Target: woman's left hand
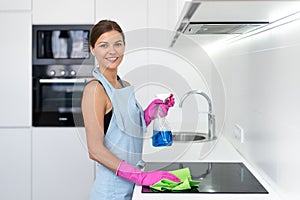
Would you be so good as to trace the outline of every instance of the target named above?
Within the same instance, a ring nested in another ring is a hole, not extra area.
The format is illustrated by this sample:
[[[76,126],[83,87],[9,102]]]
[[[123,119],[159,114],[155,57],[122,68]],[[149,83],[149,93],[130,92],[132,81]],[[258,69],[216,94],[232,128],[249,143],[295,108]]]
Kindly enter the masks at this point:
[[[157,117],[158,108],[160,107],[161,109],[158,116],[163,117],[167,116],[169,108],[174,106],[175,102],[175,100],[172,96],[164,101],[160,99],[156,99],[151,102],[145,110],[144,113],[144,117],[147,127],[151,122],[151,121]]]

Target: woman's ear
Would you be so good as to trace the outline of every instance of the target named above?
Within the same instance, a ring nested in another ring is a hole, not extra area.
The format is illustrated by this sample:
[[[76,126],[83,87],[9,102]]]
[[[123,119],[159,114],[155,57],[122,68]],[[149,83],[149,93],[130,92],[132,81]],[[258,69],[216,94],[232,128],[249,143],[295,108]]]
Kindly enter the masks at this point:
[[[91,52],[93,56],[95,56],[94,49],[91,45],[90,48],[90,52]]]

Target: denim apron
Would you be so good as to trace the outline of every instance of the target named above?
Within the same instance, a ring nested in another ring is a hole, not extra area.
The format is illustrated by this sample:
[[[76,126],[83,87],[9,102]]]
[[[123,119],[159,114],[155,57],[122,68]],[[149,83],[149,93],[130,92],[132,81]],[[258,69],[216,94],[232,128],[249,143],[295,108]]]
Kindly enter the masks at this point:
[[[146,127],[143,115],[143,110],[136,100],[134,93],[134,87],[130,86],[126,87],[120,78],[120,82],[124,88],[119,89],[115,89],[99,71],[98,68],[94,68],[93,74],[102,84],[106,92],[112,103],[113,113],[111,120],[104,139],[104,145],[116,156],[132,165],[137,166],[141,162],[143,143],[143,134],[146,130]],[[96,178],[90,194],[90,200],[131,200],[134,187],[134,183],[121,178],[114,173],[103,166],[99,163],[97,163],[97,169]]]

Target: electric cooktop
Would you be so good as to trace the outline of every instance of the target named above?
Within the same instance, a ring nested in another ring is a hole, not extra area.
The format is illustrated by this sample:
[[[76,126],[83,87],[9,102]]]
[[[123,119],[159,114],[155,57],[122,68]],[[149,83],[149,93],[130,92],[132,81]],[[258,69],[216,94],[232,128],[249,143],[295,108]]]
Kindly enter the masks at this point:
[[[188,190],[180,191],[157,191],[152,189],[147,186],[142,186],[142,193],[154,193],[158,192],[165,193],[224,193],[263,194],[268,194],[268,192],[263,186],[249,170],[243,163],[234,163],[212,162],[176,162],[172,163],[156,162],[147,162],[144,171],[158,170],[162,170],[169,171],[188,167],[192,176],[192,180],[196,180],[200,181],[199,186]]]

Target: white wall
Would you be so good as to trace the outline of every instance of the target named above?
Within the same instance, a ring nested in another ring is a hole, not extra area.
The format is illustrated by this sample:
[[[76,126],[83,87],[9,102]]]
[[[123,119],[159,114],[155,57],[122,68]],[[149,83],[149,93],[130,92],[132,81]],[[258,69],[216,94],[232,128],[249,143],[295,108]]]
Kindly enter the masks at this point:
[[[124,60],[119,68],[119,74],[126,80],[130,81],[131,84],[135,86],[136,96],[143,108],[147,106],[151,100],[155,98],[156,94],[165,93],[173,93],[175,98],[175,106],[170,111],[170,113],[167,118],[172,125],[172,130],[195,130],[207,133],[207,112],[208,108],[207,103],[203,97],[194,95],[185,102],[183,108],[179,108],[179,103],[182,96],[188,91],[197,89],[209,94],[209,88],[206,82],[204,73],[195,66],[193,64],[190,59],[188,59],[184,53],[176,50],[178,49],[169,49],[170,40],[166,40],[162,35],[169,36],[173,33],[167,30],[155,29],[151,30],[139,31],[138,34],[134,32],[127,35],[126,39],[128,42],[127,51]],[[151,41],[146,44],[139,43],[136,42],[139,38],[144,41],[150,31]],[[196,55],[202,60],[206,60],[209,58],[203,50]],[[203,68],[209,68],[210,66],[208,62],[207,66],[203,66]],[[144,33],[145,37],[140,36]],[[195,102],[198,105],[195,107]],[[131,44],[136,43],[136,45]]]
[[[226,107],[227,113],[224,131],[225,135],[242,155],[259,170],[272,185],[275,186],[284,199],[299,199],[298,187],[300,178],[300,159],[299,155],[300,149],[300,127],[299,123],[300,109],[300,36],[300,20],[293,22],[239,41],[233,43],[218,51],[211,52],[212,59],[220,72],[224,82],[226,98]],[[244,129],[245,135],[245,142],[241,144],[234,139],[233,132],[235,123],[239,125]]]

